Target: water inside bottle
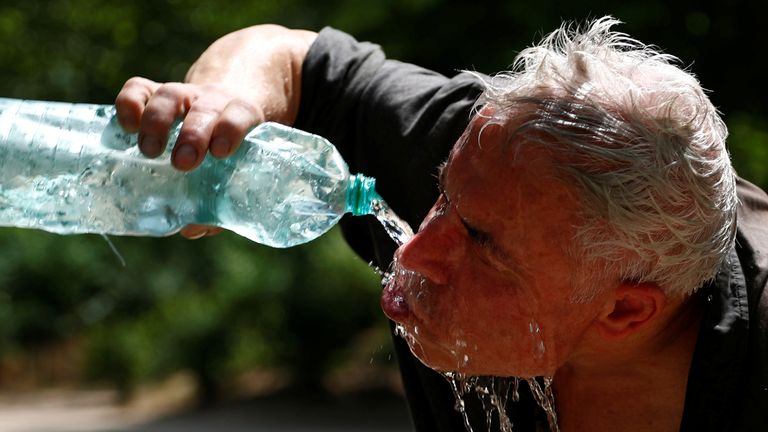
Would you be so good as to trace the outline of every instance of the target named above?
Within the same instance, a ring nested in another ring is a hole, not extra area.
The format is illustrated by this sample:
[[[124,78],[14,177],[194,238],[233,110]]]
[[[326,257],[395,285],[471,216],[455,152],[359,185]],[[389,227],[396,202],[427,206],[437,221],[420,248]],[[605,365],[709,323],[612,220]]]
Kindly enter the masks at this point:
[[[107,162],[82,155],[69,164],[58,161],[45,167],[47,160],[40,161],[40,170],[35,169],[30,161],[9,162],[4,166],[8,170],[4,175],[5,180],[0,190],[0,225],[42,229],[59,234],[90,233],[105,233],[117,235],[166,235],[181,227],[178,212],[179,208],[191,207],[191,203],[185,203],[183,184],[171,181],[164,181],[167,177],[158,173],[156,168],[136,167],[129,156],[119,161]],[[168,188],[175,189],[176,193],[160,194],[146,191],[160,191]],[[22,172],[15,178],[11,173],[15,168]],[[86,166],[78,172],[77,163]],[[169,196],[176,202],[165,202]],[[144,176],[136,176],[138,171]]]

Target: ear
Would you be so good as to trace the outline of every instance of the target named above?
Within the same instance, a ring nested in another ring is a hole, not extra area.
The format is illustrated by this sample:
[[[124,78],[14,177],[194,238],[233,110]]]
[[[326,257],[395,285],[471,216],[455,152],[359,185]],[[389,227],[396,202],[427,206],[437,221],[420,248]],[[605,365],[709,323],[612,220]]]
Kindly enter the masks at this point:
[[[603,310],[595,322],[599,334],[606,339],[623,339],[636,333],[661,314],[666,304],[666,294],[654,283],[644,283],[622,282],[606,303]]]

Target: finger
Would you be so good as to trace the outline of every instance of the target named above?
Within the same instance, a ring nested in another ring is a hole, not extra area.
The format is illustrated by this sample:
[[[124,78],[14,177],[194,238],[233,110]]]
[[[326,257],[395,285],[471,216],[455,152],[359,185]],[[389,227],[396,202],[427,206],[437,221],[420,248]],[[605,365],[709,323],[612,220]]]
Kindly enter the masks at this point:
[[[169,130],[175,119],[183,115],[194,95],[190,88],[178,83],[166,83],[158,87],[147,103],[141,118],[138,144],[141,151],[148,157],[157,157],[164,151]]]
[[[189,111],[186,115],[171,157],[171,161],[174,167],[180,170],[185,171],[192,170],[200,164],[208,150],[215,121],[219,117],[221,110],[216,108],[215,104],[201,97],[191,106]]]
[[[206,237],[207,235],[208,237],[217,235],[223,232],[224,230],[223,228],[217,227],[210,227],[206,233]]]
[[[220,116],[216,124],[211,137],[211,154],[219,159],[228,156],[234,152],[242,141],[250,129],[264,121],[265,117],[263,111],[259,108],[247,103],[240,99],[235,99],[227,104]]]
[[[181,235],[188,239],[198,239],[203,237],[216,235],[222,232],[224,230],[218,227],[203,225],[187,225],[180,230]]]
[[[181,229],[179,233],[185,238],[193,240],[201,238],[205,236],[208,230],[208,227],[203,225],[187,225]]]
[[[156,91],[160,84],[142,77],[134,77],[126,81],[116,98],[115,103],[119,124],[128,132],[134,133],[138,131],[142,114],[146,105],[152,94]]]

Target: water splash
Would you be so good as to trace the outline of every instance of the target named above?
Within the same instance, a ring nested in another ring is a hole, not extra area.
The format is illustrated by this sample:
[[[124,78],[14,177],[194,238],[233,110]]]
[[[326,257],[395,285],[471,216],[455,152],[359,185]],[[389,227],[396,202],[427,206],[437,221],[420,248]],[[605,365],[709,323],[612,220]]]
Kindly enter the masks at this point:
[[[395,336],[397,336],[403,338],[407,338],[408,334],[407,330],[405,328],[402,324],[398,323],[395,327],[394,332]]]
[[[386,202],[378,199],[374,199],[371,204],[371,209],[373,214],[380,222],[388,234],[395,242],[399,246],[401,246],[409,241],[414,235],[412,228],[406,222],[396,215]]]
[[[443,374],[449,383],[456,401],[453,409],[461,414],[467,432],[474,432],[467,413],[465,399],[468,395],[473,394],[479,399],[485,413],[486,427],[488,432],[491,432],[494,418],[498,420],[500,432],[513,432],[513,425],[506,412],[506,408],[510,393],[515,394],[520,380],[515,377],[506,378],[500,377],[490,377],[468,376],[454,372],[448,372]]]

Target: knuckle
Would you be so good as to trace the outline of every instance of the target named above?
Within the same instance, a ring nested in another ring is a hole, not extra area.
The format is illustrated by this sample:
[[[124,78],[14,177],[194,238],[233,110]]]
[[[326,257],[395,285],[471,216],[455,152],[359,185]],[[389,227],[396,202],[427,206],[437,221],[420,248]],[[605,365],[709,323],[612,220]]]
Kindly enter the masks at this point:
[[[263,111],[258,107],[256,105],[252,104],[241,98],[236,98],[229,103],[233,108],[242,112],[252,119],[256,119],[263,115]]]
[[[148,132],[161,133],[167,129],[173,121],[173,116],[161,110],[155,109],[148,107],[144,112],[141,119],[141,125],[144,130]]]
[[[137,94],[147,94],[152,93],[153,90],[158,84],[146,78],[135,76],[126,81],[122,90]]]
[[[182,128],[179,134],[177,141],[177,146],[183,144],[187,145],[191,145],[199,149],[203,149],[208,147],[208,137],[199,130],[190,129],[186,128]]]
[[[131,87],[142,86],[142,87],[146,85],[148,80],[142,77],[136,76],[132,76],[134,77],[129,78],[124,85],[124,87]]]
[[[200,98],[191,106],[187,118],[197,123],[201,124],[205,123],[209,123],[222,114],[223,110],[221,107],[202,98]]]
[[[247,130],[254,125],[263,121],[264,115],[262,110],[258,107],[242,99],[237,99],[231,100],[223,112],[218,123],[217,131],[226,134],[235,136],[244,135]]]
[[[173,99],[177,98],[179,96],[180,88],[178,83],[164,83],[159,86],[155,92],[155,96],[164,98]]]

